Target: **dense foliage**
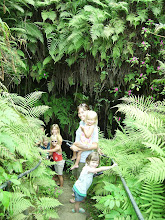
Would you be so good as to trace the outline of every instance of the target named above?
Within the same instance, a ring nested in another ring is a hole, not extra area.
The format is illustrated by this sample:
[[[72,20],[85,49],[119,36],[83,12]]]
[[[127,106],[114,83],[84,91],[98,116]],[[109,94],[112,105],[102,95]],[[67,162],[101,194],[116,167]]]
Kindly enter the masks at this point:
[[[46,124],[59,123],[62,133],[73,139],[78,123],[74,107],[83,101],[91,105],[98,112],[100,129],[109,137],[115,136],[111,141],[104,138],[100,140],[100,146],[107,155],[114,158],[119,164],[118,174],[124,176],[145,219],[165,219],[164,207],[164,179],[165,175],[164,168],[164,104],[163,97],[165,93],[165,65],[164,61],[165,55],[165,6],[163,0],[134,0],[128,1],[106,0],[9,0],[0,1],[0,78],[9,91],[14,91],[23,96],[29,93],[40,90],[45,92],[39,101],[29,105],[27,99],[33,100],[39,92],[24,98],[7,94],[4,88],[0,98],[1,105],[0,110],[3,116],[1,122],[1,154],[0,158],[2,178],[1,182],[11,179],[14,184],[10,193],[1,191],[0,198],[2,202],[0,209],[2,216],[21,216],[23,211],[27,209],[38,219],[42,210],[43,217],[47,212],[51,216],[52,200],[48,202],[47,197],[41,201],[37,196],[37,182],[47,184],[42,187],[53,184],[48,175],[45,165],[39,168],[37,173],[33,176],[28,176],[25,184],[18,181],[15,174],[31,168],[33,164],[41,158],[37,149],[33,148],[35,139],[38,135],[38,127],[42,123],[34,118],[40,115],[40,107],[35,107],[43,104],[51,107],[44,114],[43,119]],[[94,183],[94,187],[91,191],[91,195],[96,202],[95,207],[99,210],[100,218],[111,219],[136,219],[136,216],[118,177],[114,172],[110,179],[107,175]],[[47,183],[40,181],[41,173],[45,179],[49,179]],[[115,110],[114,105],[119,108],[115,117],[113,117]],[[18,210],[16,201],[24,205]],[[119,99],[125,96],[123,105]],[[14,200],[10,199],[11,195],[15,195]],[[59,205],[57,200],[54,205]],[[42,208],[41,203],[45,204]]]
[[[164,197],[165,193],[164,183],[165,175],[165,126],[164,128],[165,120],[164,114],[165,112],[165,102],[154,102],[148,98],[148,99],[133,97],[126,98],[122,98],[123,103],[117,105],[119,111],[125,114],[125,118],[119,129],[117,129],[115,137],[111,140],[100,139],[100,146],[104,153],[117,162],[119,166],[115,169],[115,173],[111,171],[106,172],[107,175],[100,177],[100,181],[96,180],[91,190],[91,196],[96,195],[92,198],[96,201],[95,207],[100,211],[100,216],[104,219],[113,219],[117,220],[121,219],[136,220],[137,217],[128,197],[124,189],[120,178],[116,176],[116,171],[119,176],[124,177],[133,195],[135,200],[139,207],[145,220],[161,219],[165,219],[165,211],[164,209],[165,201]],[[107,164],[110,163],[110,159],[108,159]]]
[[[57,187],[55,183],[52,179],[53,173],[48,166],[51,162],[44,159],[46,156],[41,157],[39,153],[39,148],[35,146],[36,140],[41,138],[43,134],[41,131],[40,127],[44,123],[37,118],[50,107],[46,106],[42,106],[34,107],[35,101],[41,96],[42,92],[37,92],[30,94],[24,98],[14,94],[9,94],[1,84],[0,95],[0,113],[1,117],[0,124],[0,185],[1,185],[10,180],[6,187],[0,188],[0,219],[25,219],[29,218],[38,219],[48,219],[51,217],[58,217],[57,212],[55,208],[60,205],[59,201],[57,199],[57,195],[50,194],[49,189],[53,190]],[[20,174],[33,168],[38,164],[41,159],[42,161],[39,167],[29,174],[17,179]]]
[[[38,0],[26,0],[22,1],[18,0],[7,1],[0,2],[1,7],[0,14],[1,19],[0,25],[1,37],[0,44],[3,46],[0,52],[1,64],[1,78],[5,78],[5,85],[11,89],[16,86],[17,93],[24,95],[35,90],[43,90],[49,93],[46,102],[52,103],[55,94],[57,98],[66,94],[74,101],[70,109],[66,114],[70,114],[78,103],[85,101],[92,105],[99,114],[100,126],[110,138],[113,133],[112,128],[115,123],[112,116],[113,112],[110,108],[116,104],[118,98],[132,94],[150,96],[150,98],[156,100],[161,99],[164,94],[164,80],[160,80],[164,75],[164,26],[165,22],[164,5],[162,0],[136,0],[132,1],[86,0],[46,0],[42,1]],[[63,132],[69,129],[73,137],[74,131],[69,127],[74,128],[73,118],[66,124],[58,121],[57,113],[53,111],[46,116],[46,123],[51,123],[51,117],[61,124]],[[13,49],[11,54],[11,45]]]

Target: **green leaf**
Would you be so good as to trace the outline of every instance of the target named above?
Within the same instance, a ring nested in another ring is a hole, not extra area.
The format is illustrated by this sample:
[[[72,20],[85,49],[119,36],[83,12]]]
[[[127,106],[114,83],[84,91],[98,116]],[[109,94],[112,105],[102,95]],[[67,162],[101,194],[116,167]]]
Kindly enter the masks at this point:
[[[20,185],[21,183],[19,180],[15,179],[10,179],[10,181],[16,185]]]
[[[9,206],[11,195],[11,193],[6,191],[3,191],[3,196],[2,203],[5,208],[8,208]]]
[[[116,59],[116,58],[120,57],[120,51],[119,47],[115,45],[113,49],[113,58]]]
[[[115,201],[113,200],[111,200],[109,205],[110,209],[113,209],[115,205]]]
[[[53,11],[47,11],[43,10],[45,11],[41,12],[41,16],[42,16],[44,23],[46,19],[49,19],[53,21],[56,19],[56,13]]]
[[[2,144],[6,145],[4,146],[7,147],[10,151],[10,152],[14,153],[15,149],[15,146],[14,141],[11,136],[5,133],[1,133],[0,136],[0,144],[4,145]]]
[[[112,37],[113,43],[118,40],[119,36],[117,35],[113,35]]]
[[[27,3],[33,5],[34,7],[35,3],[34,0],[26,0]]]
[[[0,191],[0,201],[2,201],[3,197],[3,191]]]
[[[33,23],[26,23],[25,27],[27,35],[32,36],[32,37],[37,39],[41,41],[43,44],[44,42],[42,33],[37,26],[38,25],[36,25]]]
[[[25,55],[21,50],[17,50],[18,55],[23,56],[21,57],[25,57]]]
[[[106,214],[105,217],[106,219],[110,218],[114,219],[115,217],[120,216],[120,213],[114,210],[111,210],[110,214]]]
[[[52,58],[53,57],[49,56],[45,58],[43,62],[43,66],[44,66],[49,63],[52,59]]]
[[[11,6],[13,7],[19,11],[23,13],[24,13],[24,9],[18,5],[14,4]]]
[[[120,201],[118,200],[116,200],[116,206],[119,207],[120,207]]]
[[[111,24],[110,24],[105,27],[104,28],[103,32],[106,38],[108,38],[113,34],[114,34],[115,31],[114,26],[113,28]]]

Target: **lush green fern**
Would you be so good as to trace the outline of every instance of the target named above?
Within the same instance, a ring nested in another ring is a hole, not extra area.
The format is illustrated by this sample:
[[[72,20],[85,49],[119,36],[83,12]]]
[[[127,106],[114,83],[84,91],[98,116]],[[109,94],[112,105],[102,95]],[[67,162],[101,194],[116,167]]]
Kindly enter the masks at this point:
[[[164,214],[163,205],[165,201],[162,196],[164,192],[164,187],[162,183],[165,178],[165,169],[164,171],[165,164],[164,157],[165,153],[164,140],[164,118],[163,116],[165,107],[164,102],[155,103],[143,97],[122,97],[123,103],[117,105],[119,111],[125,114],[125,118],[123,121],[124,126],[120,126],[117,130],[114,138],[110,140],[102,138],[99,140],[99,144],[104,153],[115,160],[119,165],[116,172],[124,177],[137,203],[141,208],[142,213],[146,219],[154,219],[158,218],[163,219]],[[98,191],[96,186],[96,198],[99,204],[95,206],[101,210],[100,203],[103,205],[105,201],[103,197],[101,201],[101,196],[97,197],[103,190]],[[123,200],[123,207],[131,217],[131,205],[128,201],[124,204]],[[118,218],[119,214],[115,212],[114,215]],[[132,178],[135,181],[132,183]],[[117,182],[119,184],[119,178]],[[147,181],[147,184],[143,183]],[[143,195],[141,197],[141,191]],[[108,215],[110,219],[110,215]]]
[[[140,198],[143,200],[143,204],[141,205],[142,211],[143,209],[146,214],[146,219],[150,220],[155,219],[164,219],[164,213],[165,215],[164,208],[165,203],[163,193],[164,195],[164,185],[159,183],[150,182],[146,182],[142,184],[141,194]]]
[[[40,202],[37,197],[40,192],[40,188],[45,189],[49,187],[53,189],[56,185],[52,178],[53,173],[48,166],[51,162],[47,163],[44,159],[40,166],[29,174],[27,174],[23,177],[18,179],[19,174],[34,168],[42,158],[40,154],[41,150],[34,145],[37,139],[42,137],[43,133],[40,128],[43,122],[37,118],[43,111],[41,106],[34,107],[34,105],[42,93],[39,92],[33,93],[24,98],[17,95],[12,95],[3,90],[4,87],[1,83],[0,106],[1,117],[0,124],[0,149],[2,153],[0,155],[0,162],[1,166],[0,173],[3,178],[0,179],[0,185],[10,180],[10,185],[8,188],[9,192],[1,190],[0,194],[2,197],[0,209],[1,214],[4,218],[19,219],[24,219],[28,216],[37,215],[42,210],[43,219],[48,218],[53,215],[57,216],[56,210],[51,210],[60,204],[57,199],[49,199],[48,194],[44,194],[48,197],[44,198],[42,194],[39,194],[42,198]],[[41,203],[39,207],[36,207],[37,203]],[[45,110],[50,108],[46,106]],[[54,205],[48,205],[52,203]]]

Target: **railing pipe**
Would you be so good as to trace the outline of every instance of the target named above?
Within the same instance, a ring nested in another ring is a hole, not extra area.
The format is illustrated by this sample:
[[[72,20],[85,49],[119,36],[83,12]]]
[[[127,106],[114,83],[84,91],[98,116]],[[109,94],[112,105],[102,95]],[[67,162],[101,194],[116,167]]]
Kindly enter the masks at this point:
[[[125,179],[121,176],[123,175],[119,175],[125,189],[132,204],[137,216],[139,220],[144,220],[143,216],[142,215],[138,206],[137,205],[136,201],[135,201],[131,192],[128,186],[127,185]],[[115,163],[115,162],[112,158],[112,162]]]
[[[41,160],[39,160],[38,164],[33,168],[29,170],[28,170],[23,173],[19,175],[18,175],[17,179],[19,179],[28,174],[35,170],[41,163]],[[13,182],[9,181],[11,180],[8,181],[4,183],[0,186],[0,189],[2,189],[6,187],[7,187],[8,184]]]

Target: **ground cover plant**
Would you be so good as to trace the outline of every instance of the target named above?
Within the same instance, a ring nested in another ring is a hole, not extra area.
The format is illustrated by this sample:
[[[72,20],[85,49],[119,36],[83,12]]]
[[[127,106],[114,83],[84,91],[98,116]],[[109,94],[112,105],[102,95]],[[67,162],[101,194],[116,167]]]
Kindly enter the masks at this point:
[[[42,92],[35,92],[26,96],[25,98],[19,96],[15,94],[9,94],[4,86],[1,83],[0,93],[0,116],[1,114],[0,124],[0,185],[10,180],[10,184],[6,187],[0,189],[0,219],[47,219],[51,217],[57,217],[58,215],[55,208],[60,205],[58,200],[59,190],[55,189],[57,186],[52,178],[53,174],[54,174],[48,166],[51,162],[45,160],[46,156],[40,154],[39,148],[35,146],[35,143],[42,138],[43,134],[40,128],[43,123],[38,117],[46,111],[50,107],[46,106],[40,106],[34,107],[34,102],[42,96]],[[39,167],[29,174],[19,179],[18,180],[18,175],[35,167],[40,161],[41,163]]]

